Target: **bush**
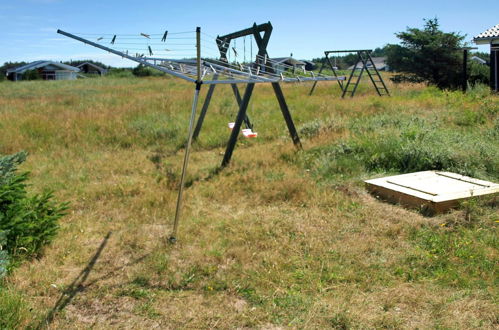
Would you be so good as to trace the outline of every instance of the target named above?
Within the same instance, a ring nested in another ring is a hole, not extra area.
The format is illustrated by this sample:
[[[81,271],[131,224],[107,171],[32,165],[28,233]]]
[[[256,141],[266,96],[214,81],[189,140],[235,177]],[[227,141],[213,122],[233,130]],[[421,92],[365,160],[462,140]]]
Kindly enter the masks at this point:
[[[164,73],[155,69],[151,68],[152,67],[147,67],[141,64],[140,64],[132,70],[133,74],[134,75],[138,77],[158,76],[160,76],[164,75]]]
[[[43,246],[50,242],[55,235],[58,228],[58,220],[64,215],[68,204],[52,202],[53,196],[51,192],[46,192],[29,196],[26,190],[29,172],[17,173],[17,166],[25,161],[27,154],[23,152],[13,155],[0,157],[0,245],[2,249],[0,256],[0,272],[6,273],[7,261],[11,263],[10,267],[19,261],[39,255]]]
[[[489,66],[471,61],[470,63],[469,61],[469,76],[468,80],[471,85],[474,86],[479,83],[483,84],[488,85],[490,81],[490,71]]]
[[[134,77],[134,76],[131,69],[127,68],[111,68],[108,72],[107,77],[120,78],[130,78]]]
[[[25,72],[24,72],[22,76],[22,80],[40,80],[43,78],[37,70],[29,70]]]

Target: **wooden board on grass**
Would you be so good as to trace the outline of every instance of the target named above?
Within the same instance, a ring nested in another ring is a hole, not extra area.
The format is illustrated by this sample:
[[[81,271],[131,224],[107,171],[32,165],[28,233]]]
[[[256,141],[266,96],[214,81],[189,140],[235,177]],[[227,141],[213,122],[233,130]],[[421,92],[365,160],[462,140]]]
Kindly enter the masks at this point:
[[[499,184],[469,177],[449,172],[433,171],[418,172],[387,177],[368,180],[365,181],[367,189],[372,193],[386,200],[406,206],[429,210],[432,213],[440,213],[445,211],[458,205],[459,201],[473,197],[499,193]]]

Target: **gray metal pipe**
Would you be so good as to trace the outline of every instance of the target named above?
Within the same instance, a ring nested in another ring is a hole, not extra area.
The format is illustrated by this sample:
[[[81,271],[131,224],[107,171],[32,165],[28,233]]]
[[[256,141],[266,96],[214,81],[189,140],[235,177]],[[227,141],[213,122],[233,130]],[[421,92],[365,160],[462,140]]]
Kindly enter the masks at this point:
[[[185,185],[185,181],[187,169],[188,165],[193,134],[194,128],[194,124],[196,113],[197,106],[201,85],[201,83],[197,83],[193,101],[189,126],[188,141],[187,139],[186,147],[183,164],[180,184],[178,194],[176,209],[172,233],[169,239],[170,243],[175,243],[177,235],[178,227],[182,209],[183,196],[183,192]]]

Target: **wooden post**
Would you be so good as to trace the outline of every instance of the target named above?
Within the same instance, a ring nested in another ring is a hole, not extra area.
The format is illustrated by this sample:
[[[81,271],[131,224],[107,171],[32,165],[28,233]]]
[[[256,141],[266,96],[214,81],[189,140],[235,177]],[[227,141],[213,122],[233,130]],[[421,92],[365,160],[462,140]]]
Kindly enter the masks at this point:
[[[490,53],[490,86],[492,90],[498,92],[499,90],[499,45],[495,45],[491,44]]]
[[[468,49],[463,49],[463,64],[462,83],[462,89],[463,93],[465,93],[467,89],[467,78],[468,80],[467,71],[468,52]]]

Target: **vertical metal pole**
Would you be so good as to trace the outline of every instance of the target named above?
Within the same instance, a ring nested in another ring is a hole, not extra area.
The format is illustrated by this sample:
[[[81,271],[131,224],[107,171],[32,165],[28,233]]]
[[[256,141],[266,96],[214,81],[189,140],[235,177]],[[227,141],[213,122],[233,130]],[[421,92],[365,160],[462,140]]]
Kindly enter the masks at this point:
[[[196,38],[197,58],[197,83],[200,84],[201,84],[201,44],[200,37],[201,29],[202,28],[198,27],[196,29]]]
[[[183,164],[180,184],[177,201],[176,210],[172,234],[169,239],[170,243],[175,243],[177,235],[179,219],[181,214],[183,197],[183,192],[185,185],[185,180],[188,163],[190,154],[190,150],[192,142],[194,124],[196,115],[196,111],[201,85],[202,83],[200,77],[201,77],[200,64],[200,29],[201,28],[197,27],[196,32],[196,37],[197,41],[196,45],[197,49],[197,76],[196,87],[192,107],[189,125],[189,130]]]

